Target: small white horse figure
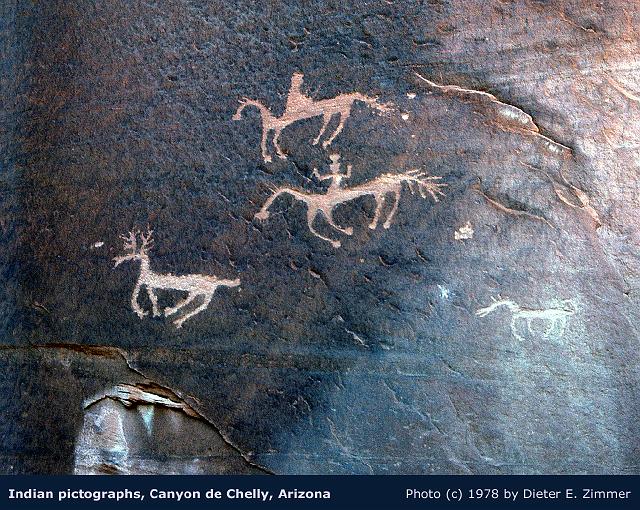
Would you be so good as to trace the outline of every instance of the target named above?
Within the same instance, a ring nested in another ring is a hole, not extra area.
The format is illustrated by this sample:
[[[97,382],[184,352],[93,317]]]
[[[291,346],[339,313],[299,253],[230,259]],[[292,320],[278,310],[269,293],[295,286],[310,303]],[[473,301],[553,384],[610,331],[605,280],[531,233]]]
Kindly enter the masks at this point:
[[[534,335],[533,325],[533,321],[540,320],[549,325],[545,328],[543,334],[546,339],[556,330],[559,338],[563,335],[566,325],[567,318],[575,313],[575,308],[571,300],[562,300],[562,308],[536,309],[532,309],[522,308],[514,301],[507,299],[502,299],[498,300],[492,297],[492,304],[486,307],[477,310],[476,315],[480,317],[484,317],[493,312],[500,307],[505,307],[511,312],[511,318],[510,325],[513,336],[520,341],[524,341],[524,338],[518,333],[517,322],[521,319],[525,321],[529,333]]]

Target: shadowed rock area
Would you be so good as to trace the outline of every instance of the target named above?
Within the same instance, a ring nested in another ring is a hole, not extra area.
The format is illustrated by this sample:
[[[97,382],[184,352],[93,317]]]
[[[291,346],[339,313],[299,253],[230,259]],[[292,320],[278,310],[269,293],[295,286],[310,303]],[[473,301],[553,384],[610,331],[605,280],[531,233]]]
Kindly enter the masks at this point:
[[[91,2],[77,1],[5,2],[0,8],[1,59],[0,184],[0,332],[0,473],[316,473],[434,474],[639,473],[640,279],[639,195],[640,8],[631,2],[492,0],[248,2],[170,1]],[[322,115],[358,95],[342,115]],[[265,118],[280,130],[269,132],[261,149]],[[235,115],[243,100],[258,101],[264,110],[252,105]],[[421,175],[421,185],[396,176]]]

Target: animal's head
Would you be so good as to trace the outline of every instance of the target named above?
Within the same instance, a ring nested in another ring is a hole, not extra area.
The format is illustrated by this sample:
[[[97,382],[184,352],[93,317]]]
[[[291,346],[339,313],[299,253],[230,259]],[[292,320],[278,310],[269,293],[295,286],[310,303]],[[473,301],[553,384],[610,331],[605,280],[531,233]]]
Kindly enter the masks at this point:
[[[421,169],[412,169],[400,175],[400,178],[408,184],[409,189],[412,194],[418,192],[422,198],[426,198],[427,194],[431,196],[435,202],[439,201],[439,196],[446,196],[442,190],[448,184],[437,182],[442,178],[439,176],[431,176]]]
[[[115,264],[114,267],[116,267],[123,262],[130,260],[140,260],[147,257],[152,244],[152,230],[148,229],[146,233],[144,234],[138,230],[131,231],[126,235],[120,236],[123,241],[123,249],[125,254],[120,256],[114,257]],[[138,246],[138,237],[141,243]]]
[[[378,97],[372,97],[361,95],[361,99],[371,108],[375,111],[383,113],[387,113],[391,112],[395,110],[395,105],[392,103],[385,103],[380,101]]]
[[[232,120],[236,121],[241,119],[241,115],[244,108],[249,105],[249,99],[247,98],[243,98],[239,100],[240,105],[236,111],[232,118]]]
[[[564,311],[572,314],[576,312],[576,306],[573,300],[571,299],[564,299],[560,301],[561,307]]]

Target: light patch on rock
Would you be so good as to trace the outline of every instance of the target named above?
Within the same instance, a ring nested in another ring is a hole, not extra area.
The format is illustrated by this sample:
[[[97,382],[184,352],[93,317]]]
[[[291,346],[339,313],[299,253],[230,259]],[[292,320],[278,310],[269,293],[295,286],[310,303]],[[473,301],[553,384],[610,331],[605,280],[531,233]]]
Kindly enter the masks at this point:
[[[101,465],[115,466],[125,462],[129,454],[129,446],[125,435],[122,417],[122,406],[112,400],[106,399],[91,412],[85,415],[83,427],[75,447],[75,474],[94,474],[91,467]]]
[[[474,230],[472,226],[471,222],[467,221],[462,227],[455,231],[454,236],[455,240],[461,240],[472,239],[474,234]]]
[[[152,433],[153,427],[154,409],[154,405],[138,405],[137,407],[138,411],[142,418],[148,433],[150,436]]]
[[[105,243],[102,241],[96,241],[91,247],[92,249],[96,249],[101,247],[104,246]]]
[[[438,287],[440,291],[441,298],[446,300],[447,299],[450,297],[450,293],[449,289],[442,285],[438,285]]]

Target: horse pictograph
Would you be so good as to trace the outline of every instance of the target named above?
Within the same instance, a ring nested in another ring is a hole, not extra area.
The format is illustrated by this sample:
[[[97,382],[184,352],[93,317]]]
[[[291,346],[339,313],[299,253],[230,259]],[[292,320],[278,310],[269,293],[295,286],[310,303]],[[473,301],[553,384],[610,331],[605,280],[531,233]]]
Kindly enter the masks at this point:
[[[571,300],[563,300],[560,308],[538,309],[533,309],[523,308],[514,301],[507,299],[502,299],[498,300],[492,297],[492,304],[486,307],[477,310],[476,315],[480,317],[484,317],[501,307],[505,307],[511,312],[511,318],[510,325],[513,336],[520,341],[524,341],[524,338],[518,333],[517,324],[520,319],[524,320],[527,327],[527,331],[531,334],[535,334],[533,328],[533,322],[537,320],[541,321],[545,324],[550,324],[544,330],[543,334],[546,339],[556,330],[559,338],[563,335],[566,325],[567,318],[575,313],[575,308]]]
[[[145,235],[138,231],[129,232],[128,236],[121,236],[124,242],[125,255],[114,257],[115,267],[124,261],[133,260],[140,261],[140,273],[131,297],[132,310],[141,318],[149,313],[143,310],[138,303],[138,296],[144,286],[152,305],[152,312],[154,317],[161,316],[155,291],[159,289],[164,290],[172,290],[188,292],[187,297],[174,306],[165,308],[163,312],[167,317],[177,313],[198,298],[203,298],[202,304],[172,322],[177,328],[181,328],[184,322],[207,308],[217,288],[221,286],[236,287],[240,285],[240,280],[221,279],[215,276],[192,274],[178,276],[170,273],[164,274],[154,272],[150,267],[148,252],[152,244],[152,230],[148,230]],[[137,246],[139,236],[141,244]]]
[[[270,216],[269,208],[278,197],[284,194],[288,194],[297,200],[303,201],[307,206],[307,221],[309,229],[314,235],[330,243],[336,248],[341,246],[340,241],[321,235],[314,227],[314,222],[319,215],[324,217],[327,222],[336,230],[347,235],[352,235],[353,231],[352,227],[344,228],[337,224],[333,216],[334,209],[341,204],[363,196],[372,195],[376,202],[376,207],[373,220],[369,225],[369,229],[376,229],[388,194],[392,193],[394,197],[393,205],[383,224],[384,229],[389,228],[398,208],[403,183],[407,183],[409,190],[413,194],[417,191],[423,199],[429,195],[438,203],[438,195],[444,195],[441,189],[445,184],[435,182],[442,177],[431,176],[420,170],[416,169],[397,174],[386,173],[375,178],[370,181],[351,187],[345,187],[342,182],[344,178],[349,178],[351,174],[351,165],[347,165],[347,171],[344,175],[340,173],[339,155],[334,153],[331,157],[330,174],[321,176],[315,168],[312,174],[321,181],[330,180],[331,184],[325,193],[321,194],[308,193],[304,191],[286,187],[275,188],[273,193],[255,216],[257,220],[265,220]]]
[[[274,116],[268,108],[258,101],[246,98],[239,101],[240,105],[233,117],[233,120],[240,120],[243,109],[250,106],[256,107],[260,111],[262,123],[261,151],[265,162],[273,161],[267,150],[267,143],[270,132],[274,133],[272,142],[279,158],[287,159],[279,144],[279,138],[284,128],[298,121],[319,116],[323,116],[323,123],[318,135],[313,141],[313,145],[317,145],[320,141],[334,115],[339,115],[339,122],[333,133],[321,143],[324,148],[328,147],[343,129],[346,120],[349,116],[354,102],[359,101],[380,112],[389,112],[392,106],[381,103],[376,99],[356,92],[347,94],[342,94],[330,99],[316,100],[305,95],[301,88],[303,80],[303,73],[293,73],[284,113],[279,117]]]

